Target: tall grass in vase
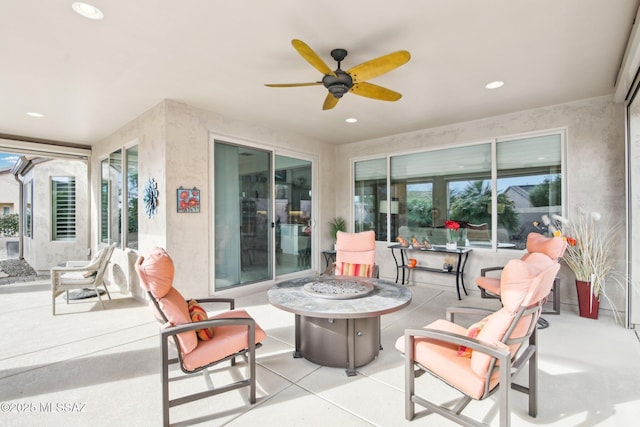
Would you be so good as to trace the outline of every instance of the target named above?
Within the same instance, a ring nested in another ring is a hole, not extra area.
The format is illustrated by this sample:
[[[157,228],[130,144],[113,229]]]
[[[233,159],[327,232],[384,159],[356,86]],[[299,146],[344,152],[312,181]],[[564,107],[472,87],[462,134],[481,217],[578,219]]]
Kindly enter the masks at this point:
[[[576,281],[589,283],[590,290],[588,306],[589,312],[593,311],[594,305],[598,306],[601,299],[605,298],[614,309],[615,314],[615,306],[606,293],[606,280],[614,273],[614,264],[613,249],[620,227],[609,227],[601,221],[601,215],[596,212],[588,212],[580,209],[568,219],[558,215],[553,215],[551,220],[547,217],[542,219],[554,236],[565,238],[568,244],[562,259],[575,275]]]

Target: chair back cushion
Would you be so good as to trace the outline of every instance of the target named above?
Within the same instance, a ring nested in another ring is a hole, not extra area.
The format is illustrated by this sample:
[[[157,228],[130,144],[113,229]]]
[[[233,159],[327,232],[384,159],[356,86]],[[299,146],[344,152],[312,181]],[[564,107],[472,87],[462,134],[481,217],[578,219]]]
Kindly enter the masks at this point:
[[[559,237],[546,237],[538,233],[532,232],[528,234],[526,246],[527,251],[529,254],[537,252],[545,254],[553,260],[558,260],[563,255],[567,245],[567,242],[563,239]],[[529,255],[526,253],[525,257]]]
[[[500,295],[502,304],[508,311],[513,312],[518,310],[529,291],[532,281],[540,271],[535,266],[519,259],[513,259],[508,261],[501,273],[500,284]]]
[[[172,286],[175,271],[172,259],[164,249],[156,247],[152,249],[147,256],[139,256],[135,265],[141,284],[156,300],[163,316],[167,319],[169,326],[173,326],[190,323],[191,319],[187,303],[180,293]],[[177,335],[177,340],[182,353],[187,354],[194,350],[198,343],[196,331],[188,331]]]
[[[537,316],[533,319],[534,314],[525,315],[518,320],[516,314],[521,307],[530,307],[540,303],[550,292],[556,275],[560,267],[558,261],[553,261],[546,269],[542,271],[522,260],[514,259],[506,264],[501,276],[501,299],[503,306],[500,310],[487,317],[485,324],[476,339],[492,344],[503,343],[509,340],[518,340],[525,336],[532,331],[531,324],[537,322]],[[471,368],[477,375],[482,376],[487,374],[492,357],[480,352],[472,352],[471,359]],[[505,334],[515,320],[519,321],[507,338]],[[513,356],[517,351],[520,344],[511,344],[510,349]]]
[[[373,266],[375,263],[375,231],[370,231],[355,233],[349,233],[337,231],[336,254],[336,266],[335,275],[345,275],[343,271],[343,263],[354,264],[362,264],[371,266],[370,270],[373,271]]]
[[[162,298],[157,299],[158,304],[162,312],[170,324],[166,326],[173,326],[191,323],[191,318],[187,302],[181,294],[173,286],[166,295]],[[195,331],[188,331],[176,335],[180,349],[183,354],[187,354],[194,350],[198,344],[198,339]]]
[[[174,276],[174,265],[172,259],[163,248],[154,247],[146,257],[140,256],[135,265],[136,270],[140,278],[141,284],[145,290],[149,291],[156,298],[161,298],[165,296],[172,287]]]

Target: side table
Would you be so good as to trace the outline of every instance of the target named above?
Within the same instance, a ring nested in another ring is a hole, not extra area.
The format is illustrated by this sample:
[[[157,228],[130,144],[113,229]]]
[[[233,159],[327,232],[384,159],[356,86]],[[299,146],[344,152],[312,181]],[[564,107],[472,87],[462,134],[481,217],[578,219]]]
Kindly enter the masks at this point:
[[[333,261],[334,262],[335,262],[336,256],[336,250],[325,250],[327,251],[322,251],[322,253],[324,257],[326,265],[325,266],[325,271]]]
[[[423,271],[446,274],[456,274],[456,288],[459,300],[461,301],[460,284],[466,296],[467,294],[464,282],[464,270],[469,254],[473,249],[464,247],[453,250],[448,250],[445,246],[439,245],[434,245],[428,249],[415,249],[410,246],[406,247],[399,244],[394,244],[389,246],[397,268],[396,275],[396,284],[400,276],[400,271],[402,271],[402,278],[401,285],[408,283],[411,270]],[[407,252],[434,253],[444,253],[457,254],[458,258],[455,271],[449,271],[431,267],[421,266],[409,267],[407,264],[408,257]],[[399,258],[396,254],[397,249],[399,253]]]

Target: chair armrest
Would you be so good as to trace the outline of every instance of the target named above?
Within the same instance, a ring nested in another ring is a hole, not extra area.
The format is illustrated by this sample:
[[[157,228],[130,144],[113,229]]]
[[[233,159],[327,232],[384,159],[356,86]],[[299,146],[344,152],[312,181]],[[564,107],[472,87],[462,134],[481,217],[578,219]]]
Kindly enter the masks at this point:
[[[454,322],[454,318],[455,314],[475,315],[485,317],[495,312],[495,310],[488,309],[476,307],[448,307],[446,310],[446,319],[451,322]]]
[[[65,265],[67,267],[85,267],[91,264],[91,261],[89,260],[76,260],[72,261],[67,261]]]
[[[58,274],[70,272],[93,271],[98,271],[100,267],[96,264],[94,265],[80,266],[74,267],[60,266],[52,267],[50,270],[52,275],[54,274]]]
[[[405,353],[407,348],[413,348],[413,341],[417,338],[428,338],[460,346],[464,346],[473,350],[483,353],[500,360],[500,365],[509,367],[511,354],[508,347],[504,344],[500,343],[490,343],[466,336],[449,332],[432,329],[406,329],[404,334],[405,340]]]
[[[481,276],[485,277],[487,272],[495,271],[499,271],[504,269],[504,266],[495,266],[497,267],[492,267],[482,268],[480,271]]]
[[[235,300],[232,298],[201,298],[195,300],[200,304],[221,303],[225,303],[229,304],[229,307],[232,311],[235,307]]]

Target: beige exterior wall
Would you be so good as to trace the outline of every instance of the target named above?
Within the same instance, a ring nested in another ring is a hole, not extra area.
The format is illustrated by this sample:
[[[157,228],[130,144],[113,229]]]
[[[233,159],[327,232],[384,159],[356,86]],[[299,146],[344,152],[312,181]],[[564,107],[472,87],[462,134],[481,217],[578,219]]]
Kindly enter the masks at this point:
[[[328,247],[330,243],[323,226],[334,214],[334,146],[294,134],[277,131],[227,119],[220,115],[195,108],[175,101],[167,100],[149,110],[95,146],[92,164],[93,177],[92,220],[98,225],[100,160],[111,152],[128,144],[137,143],[139,152],[139,184],[141,189],[150,177],[158,183],[159,196],[157,216],[146,218],[140,195],[139,251],[142,255],[155,246],[165,247],[174,260],[176,267],[175,285],[185,296],[198,297],[210,295],[212,274],[210,256],[212,241],[211,212],[211,141],[215,137],[228,142],[242,143],[285,152],[289,155],[297,153],[316,158],[317,176],[322,177],[315,184],[318,189],[318,215],[315,226],[320,227],[318,236],[322,241],[317,248],[317,264],[321,266],[321,248]],[[197,214],[178,214],[176,208],[176,189],[180,187],[196,187],[201,190],[201,212]],[[114,259],[125,275],[133,295],[143,297],[132,264],[136,254],[116,251]],[[92,233],[93,247],[100,239],[96,226]]]
[[[9,170],[0,172],[0,215],[2,215],[5,207],[9,207],[10,209],[9,214],[19,213],[19,184],[12,173]]]
[[[318,215],[315,224],[318,240],[315,250],[317,271],[323,267],[321,251],[332,246],[327,230],[327,223],[335,214],[351,219],[351,162],[355,158],[443,147],[486,139],[561,128],[566,130],[567,150],[566,173],[568,207],[582,206],[600,211],[603,216],[619,223],[624,223],[625,202],[624,147],[625,143],[624,105],[612,103],[610,96],[546,107],[475,121],[413,132],[340,146],[336,146],[289,133],[251,125],[170,100],[164,101],[143,114],[95,146],[92,167],[93,175],[92,222],[98,224],[100,159],[117,149],[132,143],[139,143],[139,179],[141,189],[149,177],[156,180],[160,193],[158,215],[148,220],[141,205],[139,226],[140,253],[145,254],[152,246],[165,246],[176,262],[176,287],[187,296],[196,297],[210,294],[212,275],[210,257],[212,238],[210,197],[211,193],[211,140],[216,137],[222,140],[306,155],[315,158]],[[467,287],[475,287],[474,281],[482,267],[503,264],[518,253],[474,250],[467,268]],[[181,186],[201,188],[201,212],[197,214],[177,214],[176,209],[176,189]],[[132,264],[137,253],[115,254],[115,258],[126,276],[122,279],[135,295],[142,296]],[[382,277],[395,279],[395,266],[386,245],[380,242],[377,255]],[[564,302],[577,302],[571,273],[563,267],[561,295]],[[450,287],[455,285],[450,277],[425,273],[419,280]],[[624,292],[609,289],[617,307],[624,308]],[[620,259],[624,261],[624,241],[616,249]],[[95,226],[92,235],[92,246],[97,246],[98,230]]]
[[[356,158],[444,147],[494,138],[561,128],[566,129],[566,193],[569,210],[578,206],[600,212],[604,219],[624,227],[625,221],[625,111],[624,104],[613,104],[611,97],[602,97],[560,105],[551,106],[480,120],[413,132],[340,146],[337,150],[336,162],[337,182],[351,182],[351,160]],[[511,251],[496,253],[486,250],[474,249],[467,266],[466,283],[468,288],[476,286],[474,282],[482,267],[502,265],[509,259],[520,256]],[[382,277],[395,279],[395,265],[385,244],[379,244],[377,257]],[[564,266],[562,270],[561,300],[578,303],[572,273]],[[351,214],[351,202],[349,192],[336,192],[337,214],[349,218]],[[426,273],[414,275],[417,280],[450,287],[455,285],[452,278]],[[610,286],[608,291],[618,309],[624,309],[624,294],[619,287]],[[621,261],[620,270],[624,271],[625,243],[622,239],[616,247],[616,258]],[[607,308],[608,304],[604,303],[600,307]]]
[[[85,260],[89,258],[89,228],[88,199],[87,166],[85,162],[72,160],[51,160],[37,165],[25,177],[25,182],[33,181],[33,237],[24,237],[23,244],[24,259],[37,271],[44,274],[48,274],[51,267],[70,260]],[[76,181],[76,239],[72,241],[52,241],[51,188],[51,180],[52,176],[74,176]]]

